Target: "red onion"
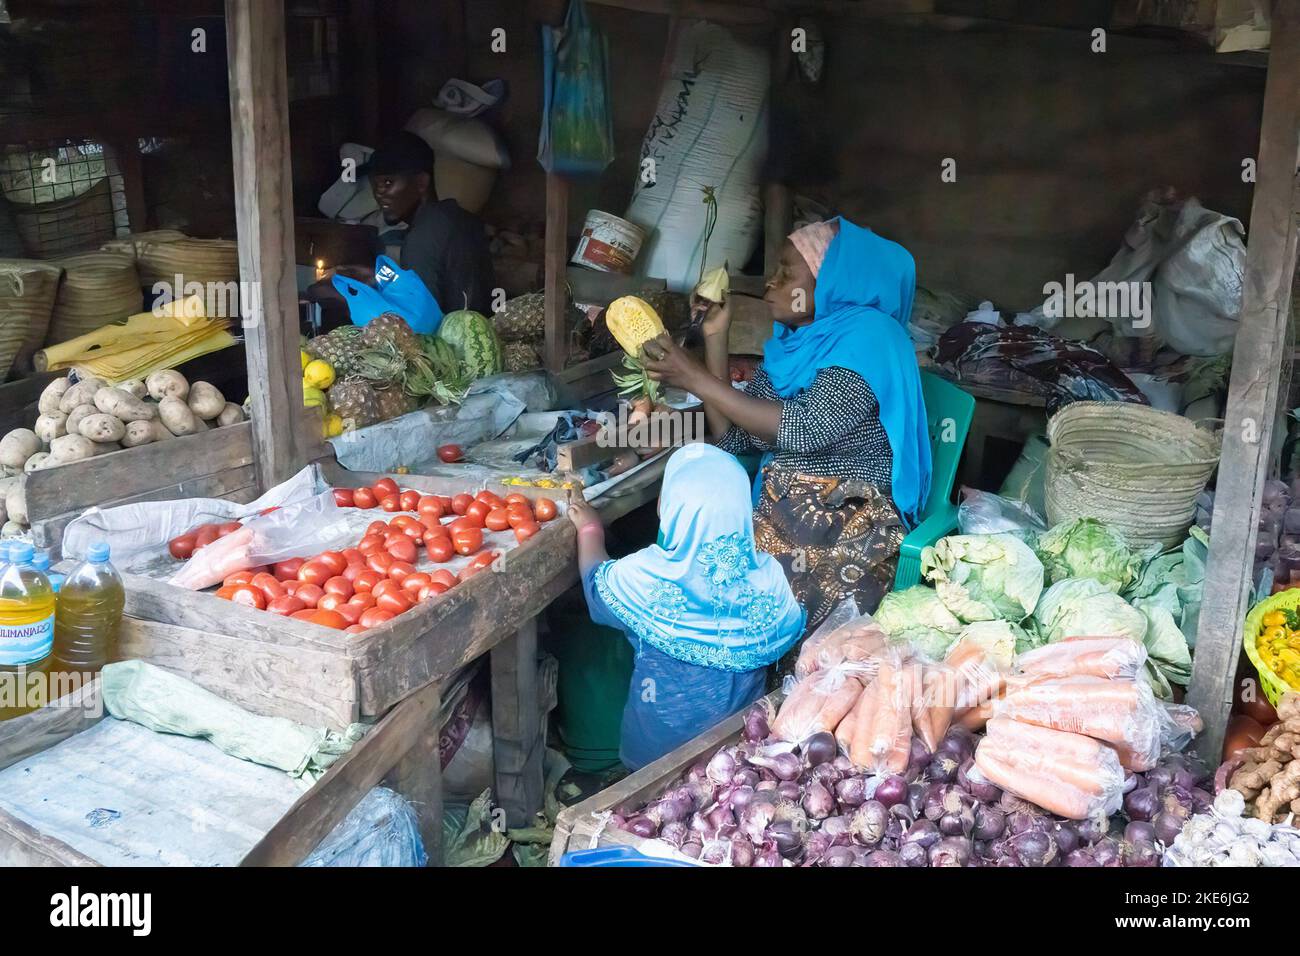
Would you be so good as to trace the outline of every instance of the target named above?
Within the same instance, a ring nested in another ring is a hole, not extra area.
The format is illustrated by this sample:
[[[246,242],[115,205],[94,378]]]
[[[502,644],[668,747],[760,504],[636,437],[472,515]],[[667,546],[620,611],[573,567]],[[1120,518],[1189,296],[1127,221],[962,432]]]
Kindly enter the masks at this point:
[[[803,769],[801,760],[797,755],[791,752],[786,752],[770,755],[756,754],[751,758],[750,763],[771,772],[781,781],[792,781],[798,778]]]
[[[706,776],[712,782],[718,785],[728,784],[732,776],[738,768],[738,764],[734,755],[729,748],[723,748],[713,755],[706,766]]]
[[[837,743],[834,735],[828,732],[818,732],[807,739],[803,745],[804,756],[808,766],[815,767],[833,761],[838,752]]]
[[[1213,781],[1214,787],[1214,794],[1216,795],[1227,789],[1232,776],[1245,762],[1244,758],[1240,756],[1228,758],[1215,772]]]
[[[1081,841],[1077,830],[1073,824],[1067,821],[1056,825],[1053,834],[1060,854],[1066,855],[1079,848]]]
[[[929,848],[928,853],[928,862],[931,867],[961,867],[966,865],[971,857],[971,847],[969,841],[960,837],[945,837]]]
[[[732,838],[731,857],[731,866],[736,867],[749,867],[754,864],[755,856],[755,849],[745,836],[736,833]]]
[[[766,831],[766,836],[774,841],[777,849],[781,856],[787,859],[792,859],[798,857],[802,850],[802,840],[800,835],[788,821],[779,821],[772,824]]]
[[[840,771],[835,768],[831,763],[823,763],[812,769],[809,775],[810,780],[819,782],[829,788],[833,788],[844,776]]]
[[[1160,853],[1151,841],[1135,841],[1124,848],[1123,858],[1126,865],[1132,867],[1160,867]]]
[[[1098,815],[1079,822],[1075,825],[1080,838],[1085,845],[1094,844],[1104,839],[1109,831],[1109,821],[1103,816]]]
[[[756,742],[766,739],[770,733],[770,725],[771,717],[763,704],[757,704],[749,709],[746,713],[743,722],[743,735],[746,740]]]
[[[1068,867],[1095,867],[1099,865],[1092,853],[1088,850],[1084,849],[1078,849],[1069,853],[1065,858],[1065,865]]]
[[[972,832],[975,838],[979,840],[994,840],[1000,838],[1005,831],[1006,825],[1005,814],[995,807],[982,804],[977,806],[974,811],[974,826]]]
[[[881,780],[875,790],[874,798],[889,808],[905,802],[908,794],[908,782],[900,775],[888,775]]]
[[[969,757],[962,764],[958,771],[957,778],[957,783],[977,800],[983,803],[993,803],[998,800],[1002,792],[1000,788],[987,779],[975,764],[973,757]]]
[[[776,844],[774,840],[766,840],[757,853],[753,866],[758,867],[778,867],[782,866],[782,858],[778,851]]]
[[[926,770],[928,779],[935,784],[949,784],[955,781],[959,770],[961,761],[951,754],[945,752],[941,752],[936,754]]]
[[[703,845],[701,841],[697,840],[691,840],[682,844],[680,851],[689,857],[698,859],[703,851]]]
[[[881,849],[873,851],[866,859],[865,866],[870,867],[901,867],[905,865],[902,859],[898,853],[888,850]]]
[[[824,855],[820,862],[821,866],[834,868],[853,867],[855,860],[854,850],[844,846],[832,846]]]
[[[733,810],[737,812],[741,812],[754,801],[756,792],[751,786],[738,786],[732,792],[730,798],[729,803]]]
[[[920,819],[915,822],[906,832],[903,838],[903,844],[915,843],[928,849],[943,838],[935,823],[927,819]]]
[[[1019,862],[1025,867],[1046,867],[1056,856],[1057,848],[1054,838],[1037,831],[1027,831],[1011,837],[1010,842],[1012,851]]]
[[[1202,814],[1211,812],[1213,804],[1213,796],[1207,791],[1198,787],[1191,790],[1192,804],[1192,809],[1194,814]]]
[[[809,785],[804,794],[802,801],[803,808],[809,817],[820,820],[830,816],[835,808],[835,799],[831,791],[819,782],[814,781]]]
[[[724,839],[708,840],[704,845],[699,859],[703,862],[715,865],[724,865],[730,862],[731,850],[731,841]]]
[[[928,791],[928,786],[924,784],[914,783],[909,783],[907,802],[909,809],[912,813],[914,819],[922,816],[924,808],[924,802],[925,796]]]
[[[746,767],[737,770],[733,775],[731,781],[732,785],[737,786],[746,786],[751,788],[757,785],[760,781],[760,777],[757,771]]]
[[[778,783],[776,791],[782,800],[793,801],[797,801],[800,797],[800,785],[792,780],[790,781],[782,781]]]
[[[688,826],[684,821],[678,820],[669,822],[663,825],[659,833],[659,838],[675,847],[681,847],[691,833]]]
[[[1152,821],[1154,827],[1156,839],[1167,846],[1171,845],[1182,830],[1184,819],[1173,813],[1165,811],[1156,815]]]
[[[608,826],[626,830],[627,817],[619,813],[611,813],[607,823]]]
[[[1135,820],[1127,825],[1124,832],[1124,839],[1132,843],[1143,842],[1153,843],[1155,839],[1155,827],[1149,823]]]
[[[835,791],[836,798],[842,807],[853,808],[861,805],[866,799],[866,778],[861,776],[853,776],[845,779],[836,784]]]
[[[1097,866],[1110,867],[1121,865],[1121,856],[1118,843],[1108,837],[1097,841],[1089,850]]]
[[[911,867],[928,867],[928,852],[926,847],[919,843],[910,843],[904,842],[898,850],[899,856],[905,865]]]
[[[885,835],[889,820],[888,810],[879,801],[871,800],[863,804],[854,814],[851,825],[855,841],[863,846],[876,846]]]
[[[773,804],[755,800],[741,813],[740,830],[755,844],[762,844],[766,829],[775,818],[776,809]]]
[[[687,773],[686,778],[686,782],[692,782],[701,781],[707,779],[707,769],[708,761],[702,759],[694,764]]]
[[[774,779],[765,779],[759,781],[754,788],[756,792],[775,792],[777,788],[777,781]]]
[[[855,768],[851,760],[845,755],[841,754],[832,760],[832,765],[838,770],[845,774],[849,774],[854,772]]]
[[[653,837],[657,834],[658,828],[655,822],[649,816],[639,815],[629,819],[624,829],[638,836],[648,838]]]
[[[1126,771],[1122,791],[1122,793],[1126,795],[1136,788],[1140,782],[1138,775],[1130,771]]]
[[[835,844],[847,844],[851,839],[851,816],[844,815],[826,817],[821,823],[820,832],[827,834]]]
[[[1123,804],[1125,813],[1131,820],[1147,822],[1153,819],[1160,809],[1160,801],[1155,789],[1148,787],[1138,787],[1125,796]]]

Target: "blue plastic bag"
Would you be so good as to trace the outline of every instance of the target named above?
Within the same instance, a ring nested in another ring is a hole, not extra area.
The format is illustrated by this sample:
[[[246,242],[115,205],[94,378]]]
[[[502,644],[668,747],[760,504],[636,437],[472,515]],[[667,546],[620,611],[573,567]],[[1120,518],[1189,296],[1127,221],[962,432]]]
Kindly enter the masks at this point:
[[[417,334],[432,334],[438,329],[443,317],[441,307],[415,270],[403,269],[388,256],[380,255],[375,262],[376,287],[339,275],[333,276],[332,283],[348,303],[350,317],[353,325],[364,326],[378,315],[388,312],[397,313]]]
[[[590,23],[583,0],[571,0],[563,28],[559,30],[543,25],[543,117],[539,142],[538,160],[547,172],[563,174],[596,174],[602,172],[614,159],[614,140],[608,76],[608,47],[604,34]]]

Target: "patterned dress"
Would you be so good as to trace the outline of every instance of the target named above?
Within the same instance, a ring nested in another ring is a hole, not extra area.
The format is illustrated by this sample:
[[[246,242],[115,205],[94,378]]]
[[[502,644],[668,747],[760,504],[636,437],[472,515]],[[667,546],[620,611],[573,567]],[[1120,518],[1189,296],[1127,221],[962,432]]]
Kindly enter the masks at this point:
[[[807,633],[811,633],[844,597],[854,597],[861,611],[872,613],[892,586],[905,527],[890,496],[891,449],[879,415],[879,403],[865,379],[842,366],[820,369],[809,388],[790,399],[779,399],[762,367],[746,388],[749,396],[783,403],[776,443],[768,443],[733,425],[717,443],[721,449],[738,455],[757,452],[774,454],[763,473],[761,493],[754,514],[756,546],[779,559],[798,601],[807,610]]]

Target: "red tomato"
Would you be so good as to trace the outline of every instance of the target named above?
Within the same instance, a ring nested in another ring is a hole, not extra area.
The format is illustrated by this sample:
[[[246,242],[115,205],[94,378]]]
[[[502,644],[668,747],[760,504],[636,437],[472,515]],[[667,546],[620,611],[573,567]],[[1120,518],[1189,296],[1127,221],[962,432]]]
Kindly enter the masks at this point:
[[[341,489],[337,488],[332,490],[337,507],[355,507],[354,493],[354,489]]]
[[[399,589],[397,591],[386,593],[379,597],[376,605],[377,609],[384,610],[394,615],[403,614],[414,606],[412,600]]]
[[[440,518],[430,513],[420,515],[421,528],[425,531],[436,531],[445,530],[445,526],[441,522]]]
[[[217,530],[217,537],[222,538],[238,530],[242,527],[241,523],[237,521],[233,521],[218,525]]]
[[[375,605],[377,599],[371,591],[361,591],[354,594],[347,603],[350,605],[358,607],[364,610]]]
[[[399,487],[395,481],[390,477],[384,477],[371,486],[377,500],[381,500],[387,496],[399,494]]]
[[[492,506],[487,503],[480,501],[475,501],[470,504],[466,510],[465,517],[472,518],[477,526],[481,528],[484,526],[486,515],[492,511]]]
[[[488,505],[492,508],[504,507],[505,503],[499,496],[489,490],[485,490],[479,492],[475,497],[476,500]]]
[[[409,528],[418,528],[423,530],[423,526],[418,518],[412,515],[403,513],[395,516],[389,523],[389,528],[404,532]]]
[[[209,524],[201,527],[196,531],[194,550],[199,550],[216,540],[218,536],[218,526],[214,524]]]
[[[468,565],[460,571],[459,580],[462,582],[466,581],[473,576],[483,570],[484,567]]]
[[[320,599],[317,604],[318,609],[334,611],[340,606],[346,603],[346,599],[340,594],[326,592]]]
[[[377,607],[370,608],[363,612],[360,619],[360,624],[365,628],[369,628],[377,626],[392,619],[395,616],[390,612]]]
[[[486,567],[493,563],[499,556],[499,552],[491,551],[485,551],[480,553],[470,560],[469,566],[481,568]]]
[[[482,532],[477,528],[461,528],[452,533],[453,546],[458,554],[465,555],[470,555],[480,550],[483,544]]]
[[[382,536],[389,530],[389,526],[387,522],[383,520],[375,520],[370,523],[367,528],[365,534],[367,535],[378,534]]]
[[[196,542],[196,534],[191,532],[172,539],[169,543],[169,553],[178,560],[186,560],[194,553]]]
[[[355,507],[362,509],[370,509],[375,507],[378,500],[374,492],[369,488],[357,488],[354,493],[354,501]]]
[[[292,595],[296,594],[298,589],[302,586],[302,582],[299,581],[295,578],[281,581],[287,595]]]
[[[534,510],[537,520],[543,522],[549,521],[555,518],[558,512],[557,504],[552,500],[547,498],[539,498],[534,505]]]
[[[318,610],[309,620],[313,623],[327,627],[341,630],[349,626],[350,622],[342,615],[336,611],[330,610]]]
[[[268,603],[277,598],[287,594],[282,584],[274,576],[263,571],[253,576],[250,583],[262,591]]]
[[[440,518],[445,512],[442,504],[437,496],[425,495],[420,498],[417,504],[417,510],[422,515],[431,515],[435,518]]]
[[[462,515],[466,514],[468,508],[474,499],[470,495],[462,493],[457,495],[452,498],[451,510],[457,515]]]
[[[400,493],[399,498],[402,511],[416,511],[421,496],[419,492],[414,490],[407,490]]]
[[[284,616],[306,609],[306,604],[294,595],[286,594],[268,601],[266,610]]]
[[[310,560],[299,569],[298,579],[303,582],[315,585],[323,585],[325,581],[334,576],[334,572],[329,566],[318,560]]]
[[[381,575],[375,571],[368,568],[359,573],[352,581],[354,593],[367,592],[383,579]]]
[[[449,444],[438,447],[437,454],[440,460],[445,463],[452,463],[460,461],[463,457],[463,450],[459,445],[453,444]]]
[[[521,544],[539,532],[540,526],[535,522],[517,525],[514,530],[516,539]]]
[[[435,584],[441,584],[448,589],[454,587],[458,580],[454,572],[446,568],[435,570],[432,574],[432,579]]]
[[[401,583],[404,590],[410,592],[414,591],[418,592],[422,588],[430,584],[432,580],[430,573],[420,571],[413,571],[404,577]]]
[[[521,510],[508,510],[508,523],[511,528],[517,528],[522,525],[535,524],[535,519],[531,512],[525,512]]]
[[[383,548],[384,544],[384,536],[380,534],[367,534],[358,542],[358,550],[368,558],[370,554]]]
[[[398,544],[403,541],[407,537],[399,530],[388,532],[384,537],[384,550],[390,549],[393,545]]]
[[[335,576],[326,580],[323,585],[323,590],[327,593],[333,593],[342,596],[345,600],[351,597],[355,591],[355,587],[352,581],[343,576]]]
[[[283,582],[289,580],[296,580],[299,569],[305,563],[305,559],[299,558],[292,558],[276,563],[273,568],[273,572],[276,578]]]
[[[214,592],[216,597],[227,600],[230,600],[234,590],[238,585],[232,585],[223,585]]]
[[[247,584],[251,583],[254,573],[251,569],[244,569],[232,573],[223,580],[223,585],[228,586]]]
[[[324,594],[323,589],[319,586],[314,584],[303,582],[294,593],[296,597],[303,601],[309,608],[314,608]]]
[[[437,495],[436,497],[443,509],[443,513],[444,515],[452,513],[452,505],[453,499],[451,496],[441,495]]]
[[[507,506],[514,504],[518,505],[519,504],[531,506],[528,498],[524,495],[520,493],[511,493],[506,496],[506,502]]]
[[[241,604],[263,610],[266,606],[266,597],[260,589],[250,584],[240,584],[233,587],[229,599],[234,603]]]
[[[291,613],[290,617],[299,620],[309,620],[317,613],[315,609],[309,606],[308,608]]]
[[[419,601],[423,601],[446,592],[450,588],[440,582],[431,582],[430,584],[419,589],[417,597]]]
[[[507,530],[509,527],[508,514],[505,508],[496,508],[487,513],[485,520],[485,527],[490,531],[497,532]]]
[[[344,570],[340,576],[353,583],[359,575],[368,569],[365,564],[349,564]]]
[[[359,624],[353,624],[344,629],[344,632],[350,634],[356,634],[363,633],[367,630],[366,626]]]
[[[393,513],[401,510],[400,501],[397,495],[390,495],[380,500],[380,507],[386,512]]]
[[[377,602],[383,595],[401,591],[401,586],[399,582],[391,578],[386,578],[376,584],[370,592]]]
[[[429,560],[436,563],[444,563],[450,560],[455,552],[454,546],[449,536],[430,534],[426,535],[424,543]]]
[[[368,555],[368,567],[373,571],[381,575],[386,576],[388,571],[395,559],[387,550],[377,550]]]
[[[417,559],[417,546],[414,540],[402,534],[399,539],[388,546],[387,551],[398,561],[414,564]]]
[[[339,574],[346,568],[348,563],[346,558],[339,551],[325,551],[318,555],[315,560],[327,566],[335,575]]]
[[[345,602],[337,606],[334,610],[348,621],[350,625],[358,624],[365,608]]]
[[[357,548],[346,548],[341,553],[345,559],[348,565],[364,566],[365,560],[365,555]]]
[[[403,586],[407,576],[413,573],[415,569],[411,563],[403,561],[395,561],[388,571],[389,578]]]

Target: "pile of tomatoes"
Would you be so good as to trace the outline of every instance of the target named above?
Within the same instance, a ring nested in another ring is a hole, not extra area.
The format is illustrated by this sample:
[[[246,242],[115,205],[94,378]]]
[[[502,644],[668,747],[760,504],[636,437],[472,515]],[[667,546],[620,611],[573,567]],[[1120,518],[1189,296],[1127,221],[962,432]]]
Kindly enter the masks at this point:
[[[512,531],[520,544],[539,532],[540,523],[555,519],[558,509],[553,500],[542,498],[534,502],[519,493],[502,498],[490,491],[452,496],[428,495],[413,490],[401,491],[391,478],[383,478],[370,488],[334,489],[335,500],[340,507],[381,508],[397,514],[390,520],[373,520],[355,547],[325,552],[308,559],[296,558],[231,574],[215,594],[221,598],[355,634],[385,622],[446,591],[484,569],[499,557],[499,552],[483,549],[483,531]],[[461,555],[473,558],[458,574],[444,567],[429,573],[415,569],[421,547],[429,560],[438,565]]]

